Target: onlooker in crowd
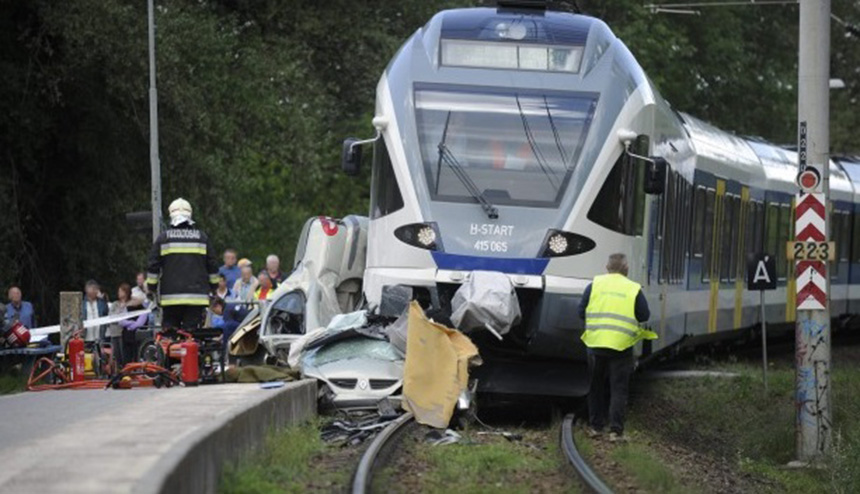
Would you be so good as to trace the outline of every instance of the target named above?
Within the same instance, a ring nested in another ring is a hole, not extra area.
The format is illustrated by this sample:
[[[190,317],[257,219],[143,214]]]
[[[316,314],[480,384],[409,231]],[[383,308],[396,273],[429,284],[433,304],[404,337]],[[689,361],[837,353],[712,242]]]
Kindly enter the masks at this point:
[[[275,288],[285,279],[285,275],[280,269],[280,262],[278,256],[272,254],[267,256],[265,273],[266,273],[271,282],[272,287]]]
[[[219,268],[219,274],[223,275],[226,278],[228,287],[233,287],[241,274],[240,266],[237,265],[237,251],[231,248],[229,248],[224,251],[223,256],[224,265]]]
[[[224,327],[224,319],[223,314],[226,308],[226,304],[223,299],[219,297],[215,297],[210,303],[207,327],[223,329]]]
[[[241,270],[240,278],[237,280],[233,287],[232,293],[235,300],[242,302],[249,302],[254,300],[254,295],[258,285],[258,281],[254,278],[252,264],[250,260],[243,258],[238,264]]]
[[[95,280],[88,280],[85,285],[85,295],[82,306],[82,317],[84,321],[106,316],[108,315],[109,310],[107,302],[100,295],[101,291],[100,286]],[[101,326],[85,328],[84,336],[85,341],[97,341],[103,338],[106,328],[104,325]]]
[[[215,298],[210,305],[210,326],[214,328],[219,328],[223,330],[223,337],[224,351],[226,352],[229,339],[247,313],[239,307],[226,304],[224,300],[220,298]]]
[[[219,279],[218,286],[215,292],[215,296],[220,299],[225,300],[231,298],[232,294],[231,290],[230,290],[226,276],[222,273],[223,274],[219,274]]]
[[[131,298],[127,305],[130,308],[144,308],[148,306],[146,282],[145,284],[146,276],[144,272],[138,272],[136,275],[136,282],[135,286],[131,287]]]
[[[135,331],[145,325],[147,321],[147,314],[144,313],[133,319],[128,319],[112,324],[108,330],[108,336],[110,337],[111,347],[116,361],[120,368],[126,364],[136,360],[136,342]],[[128,283],[123,283],[118,287],[117,298],[116,302],[110,304],[110,313],[113,315],[127,313],[129,304],[132,302],[131,288]]]
[[[6,308],[5,316],[7,321],[17,321],[27,328],[31,328],[35,327],[34,309],[30,302],[22,300],[22,292],[18,286],[14,285],[9,288],[7,293],[9,302]]]
[[[258,288],[255,292],[255,298],[258,300],[266,300],[272,295],[273,291],[273,285],[271,279],[265,272],[261,272],[258,277]]]

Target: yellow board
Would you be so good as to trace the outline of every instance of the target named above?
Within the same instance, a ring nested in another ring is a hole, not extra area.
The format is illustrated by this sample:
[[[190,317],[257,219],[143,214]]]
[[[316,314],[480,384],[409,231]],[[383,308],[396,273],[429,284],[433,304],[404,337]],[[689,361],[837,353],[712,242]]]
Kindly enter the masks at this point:
[[[478,351],[470,339],[458,331],[428,320],[418,303],[413,301],[409,307],[407,348],[404,367],[403,398],[402,405],[404,409],[413,413],[417,422],[437,428],[447,428],[461,392],[468,387],[468,367],[471,360],[478,357]]]
[[[801,261],[805,260],[812,261],[836,261],[836,247],[834,241],[807,241],[789,240],[786,245],[786,253],[788,261]]]
[[[717,329],[718,301],[719,301],[719,278],[720,254],[719,243],[724,205],[723,201],[725,196],[726,184],[725,180],[717,180],[716,187],[716,195],[714,221],[712,226],[711,253],[710,266],[706,267],[709,269],[710,289],[709,308],[708,333],[715,333]]]

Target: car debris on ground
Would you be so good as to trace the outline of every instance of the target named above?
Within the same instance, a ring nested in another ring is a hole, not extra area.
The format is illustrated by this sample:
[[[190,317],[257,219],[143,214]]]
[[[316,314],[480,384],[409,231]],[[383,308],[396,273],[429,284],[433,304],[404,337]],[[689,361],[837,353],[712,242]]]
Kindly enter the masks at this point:
[[[269,299],[254,307],[230,339],[230,355],[241,365],[273,364],[289,368],[303,378],[312,378],[321,383],[319,397],[321,410],[332,409],[336,411],[376,410],[382,399],[394,404],[391,411],[402,409],[413,413],[418,423],[445,430],[457,408],[471,408],[474,386],[469,387],[469,367],[480,363],[479,351],[464,332],[489,331],[501,339],[521,318],[516,293],[508,277],[499,273],[473,272],[448,305],[432,298],[425,311],[417,301],[413,287],[383,286],[379,306],[361,305],[361,278],[364,272],[363,255],[367,239],[367,217],[347,217],[342,220],[320,217],[310,219],[303,230],[296,256],[296,268]],[[365,432],[370,425],[342,421],[330,426],[344,433]],[[269,379],[254,371],[243,378],[265,381]]]

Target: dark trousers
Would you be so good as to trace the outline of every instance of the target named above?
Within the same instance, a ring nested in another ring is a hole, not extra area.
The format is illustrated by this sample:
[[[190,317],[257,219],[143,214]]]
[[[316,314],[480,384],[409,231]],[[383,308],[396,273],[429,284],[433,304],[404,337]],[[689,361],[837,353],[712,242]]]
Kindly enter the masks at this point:
[[[629,393],[629,382],[634,367],[633,354],[631,350],[620,352],[607,349],[588,349],[588,358],[590,381],[590,388],[588,396],[589,420],[591,427],[601,431],[606,424],[606,419],[608,415],[610,432],[623,433],[624,415]]]
[[[123,329],[121,336],[113,336],[110,338],[112,350],[118,369],[122,369],[126,364],[137,361],[137,351],[135,337],[135,332],[127,329]]]
[[[188,306],[178,305],[176,306],[169,306],[163,307],[163,316],[162,325],[164,328],[177,329],[183,329],[187,331],[194,330],[202,326],[205,320],[205,307],[201,306]]]

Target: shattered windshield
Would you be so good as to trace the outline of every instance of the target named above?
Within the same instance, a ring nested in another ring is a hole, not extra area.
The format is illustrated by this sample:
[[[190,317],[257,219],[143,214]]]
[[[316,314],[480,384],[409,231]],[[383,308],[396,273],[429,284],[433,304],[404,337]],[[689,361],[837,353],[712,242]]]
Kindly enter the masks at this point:
[[[388,341],[358,337],[332,343],[307,356],[305,362],[310,365],[321,366],[333,362],[358,358],[387,361],[396,361],[404,359]]]
[[[571,173],[577,162],[596,107],[597,97],[589,94],[482,89],[417,84],[415,94],[416,120],[423,163],[432,199],[450,202],[476,202],[475,196],[452,168],[446,165],[441,153],[450,152],[483,197],[494,204],[552,207],[558,206]]]

